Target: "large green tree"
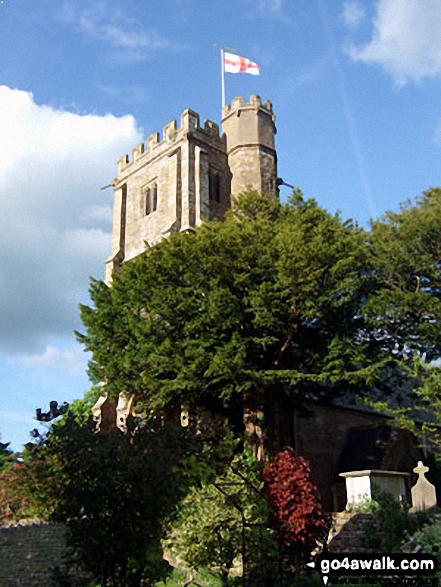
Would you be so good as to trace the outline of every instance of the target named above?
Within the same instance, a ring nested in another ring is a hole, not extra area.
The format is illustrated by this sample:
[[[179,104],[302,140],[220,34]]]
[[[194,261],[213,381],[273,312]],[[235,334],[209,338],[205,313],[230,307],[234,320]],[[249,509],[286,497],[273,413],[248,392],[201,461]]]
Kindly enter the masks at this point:
[[[389,212],[372,224],[369,247],[370,261],[372,269],[370,295],[365,306],[365,319],[370,326],[365,335],[378,342],[394,361],[384,373],[381,387],[387,392],[375,406],[396,418],[398,425],[409,429],[434,448],[441,446],[439,427],[441,423],[441,371],[440,367],[441,343],[441,188],[434,188],[427,191],[414,201],[403,204],[398,212]]]
[[[248,393],[271,392],[286,386],[299,393],[307,393],[314,389],[328,394],[372,380],[379,371],[381,359],[370,341],[360,341],[360,313],[366,294],[367,276],[365,270],[367,262],[366,234],[349,221],[345,222],[321,209],[314,200],[304,200],[297,191],[287,205],[251,192],[241,196],[225,222],[207,222],[193,233],[173,235],[125,264],[110,288],[100,281],[92,281],[91,294],[94,307],[82,306],[82,319],[88,331],[78,337],[93,354],[90,371],[94,381],[105,381],[108,394],[115,396],[122,391],[135,395],[136,403],[162,407],[177,401],[214,407],[229,406]]]
[[[372,224],[370,235],[370,263],[374,270],[371,275],[372,289],[365,311],[373,327],[371,332],[390,353],[404,359],[419,355],[428,361],[439,357],[441,352],[441,330],[440,326],[441,306],[441,188],[435,188],[427,191],[414,202],[410,201],[400,207],[400,212],[389,212]]]
[[[422,377],[413,378],[410,368],[416,358],[428,362],[440,356],[441,332],[438,321],[441,314],[441,188],[435,188],[372,223],[369,233],[321,209],[314,200],[305,200],[297,190],[286,205],[253,192],[241,195],[224,223],[208,222],[192,233],[174,235],[125,264],[110,288],[100,281],[93,281],[91,291],[94,307],[82,307],[82,316],[87,332],[78,336],[93,354],[90,371],[94,381],[105,381],[108,394],[115,397],[122,391],[133,394],[138,405],[161,407],[182,402],[207,406],[213,410],[236,407],[242,402],[250,404],[250,397],[267,398],[283,389],[298,397],[315,395],[330,399],[340,391],[381,389],[383,396],[395,393],[399,405],[403,389],[407,389],[408,404],[416,400],[411,391]]]

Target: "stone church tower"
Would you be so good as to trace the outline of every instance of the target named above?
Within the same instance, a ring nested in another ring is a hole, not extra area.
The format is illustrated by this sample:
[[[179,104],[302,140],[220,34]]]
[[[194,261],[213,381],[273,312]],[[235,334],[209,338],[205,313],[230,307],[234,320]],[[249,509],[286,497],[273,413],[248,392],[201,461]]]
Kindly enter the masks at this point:
[[[113,271],[118,269],[123,261],[129,260],[144,251],[147,243],[153,246],[172,232],[192,230],[206,219],[223,219],[231,203],[231,198],[250,187],[273,196],[277,196],[277,157],[275,149],[275,118],[271,103],[267,100],[263,105],[258,95],[252,95],[249,102],[245,102],[242,97],[237,97],[223,110],[221,135],[217,123],[206,121],[201,127],[198,113],[188,109],[181,116],[179,126],[175,120],[163,126],[162,137],[156,132],[149,136],[145,144],[141,143],[133,149],[131,158],[127,155],[120,158],[117,177],[114,181],[114,200],[112,246],[112,254],[106,265],[106,282],[110,284]]]

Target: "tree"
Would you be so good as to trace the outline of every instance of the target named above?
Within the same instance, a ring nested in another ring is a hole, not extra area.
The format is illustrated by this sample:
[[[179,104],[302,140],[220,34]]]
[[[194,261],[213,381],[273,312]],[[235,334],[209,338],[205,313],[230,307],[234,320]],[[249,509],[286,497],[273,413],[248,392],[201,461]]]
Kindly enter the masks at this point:
[[[382,342],[385,349],[406,361],[413,356],[418,356],[428,361],[441,357],[441,331],[439,324],[441,309],[441,187],[426,191],[415,203],[409,202],[402,206],[398,213],[388,212],[383,218],[372,223],[370,238],[370,262],[374,270],[371,275],[372,289],[365,311],[373,327],[373,335]]]
[[[293,393],[332,394],[375,378],[383,359],[358,338],[360,309],[365,297],[366,235],[361,229],[325,212],[312,200],[304,201],[298,192],[286,206],[253,192],[242,196],[224,223],[208,222],[190,234],[176,234],[125,264],[110,288],[100,281],[92,281],[91,292],[94,308],[82,306],[82,318],[88,332],[77,335],[94,357],[89,371],[94,381],[105,381],[109,395],[115,397],[123,390],[135,396],[137,404],[162,407],[181,402],[207,406],[214,411],[231,410],[249,394],[271,394],[289,385]]]
[[[316,488],[311,479],[309,463],[302,457],[296,456],[294,449],[290,447],[286,447],[276,455],[273,461],[266,464],[263,471],[264,489],[270,505],[270,527],[274,530],[276,539],[280,545],[283,552],[298,564],[302,556],[308,556],[317,544],[327,527],[323,515]]]
[[[228,584],[229,573],[235,562],[242,561],[243,572],[254,579],[253,585],[267,585],[273,570],[271,566],[271,556],[277,549],[271,532],[267,526],[268,504],[262,491],[261,468],[253,458],[245,454],[236,456],[228,470],[212,483],[193,488],[180,505],[179,516],[176,523],[172,525],[167,542],[168,547],[178,559],[184,561],[192,570],[208,569],[215,575],[219,575],[224,585]]]
[[[148,418],[138,424],[132,419],[130,433],[124,434],[117,430],[96,434],[93,422],[83,423],[81,405],[64,415],[62,421],[52,425],[43,443],[28,445],[25,459],[10,469],[11,475],[0,479],[0,492],[4,488],[15,513],[28,512],[33,508],[40,518],[66,523],[68,530],[68,544],[75,554],[68,568],[78,561],[104,587],[135,587],[152,584],[166,574],[169,565],[163,560],[161,541],[164,535],[166,519],[172,519],[177,505],[196,482],[208,482],[214,479],[231,457],[230,444],[222,429],[213,425],[205,434],[196,434],[190,430],[164,423],[161,418]],[[3,481],[12,482],[8,490]]]
[[[440,446],[441,402],[441,372],[439,368],[441,353],[441,331],[440,327],[441,299],[441,187],[425,191],[415,202],[408,202],[397,212],[389,212],[380,220],[373,222],[370,237],[370,262],[374,270],[371,275],[372,287],[365,309],[365,318],[370,327],[369,336],[379,342],[395,363],[384,374],[381,387],[387,391],[380,401],[373,403],[377,409],[394,417],[398,425],[409,429],[426,444],[435,448]]]
[[[6,461],[7,466],[0,470],[0,517],[10,522],[17,522],[21,519],[35,518],[41,520],[49,520],[59,499],[60,491],[63,487],[63,481],[57,482],[61,479],[57,464],[57,457],[53,450],[45,446],[48,435],[52,442],[51,435],[54,427],[62,426],[73,418],[81,425],[86,425],[90,419],[92,406],[97,398],[97,389],[85,394],[83,399],[75,400],[70,406],[66,403],[59,406],[57,401],[50,402],[49,410],[45,412],[41,409],[36,409],[36,420],[45,423],[46,430],[41,432],[36,428],[30,433],[34,441],[26,444],[21,454],[9,454]]]
[[[13,455],[7,466],[3,468],[0,474],[0,520],[10,522],[17,522],[22,519],[28,519],[35,518],[41,520],[48,520],[54,508],[57,491],[53,492],[54,482],[50,459],[41,451],[36,451],[37,445],[29,443],[21,455]]]
[[[21,468],[16,455],[9,450],[9,443],[4,444],[0,443],[0,523],[17,521],[23,517],[31,517],[34,512],[21,486],[18,482],[20,478]]]
[[[94,434],[92,430],[79,425],[72,418],[63,426],[54,428],[48,448],[55,454],[57,465],[65,484],[52,517],[68,524],[70,544],[79,555],[81,561],[104,586],[137,586],[148,579],[158,579],[164,571],[160,541],[162,537],[162,519],[171,513],[175,505],[188,489],[184,475],[180,473],[180,465],[192,452],[193,439],[182,429],[172,429],[168,427],[150,427],[138,430],[134,435],[124,435],[119,432]]]
[[[10,443],[1,443],[0,441],[0,473],[6,465],[11,461],[12,452],[9,448]]]

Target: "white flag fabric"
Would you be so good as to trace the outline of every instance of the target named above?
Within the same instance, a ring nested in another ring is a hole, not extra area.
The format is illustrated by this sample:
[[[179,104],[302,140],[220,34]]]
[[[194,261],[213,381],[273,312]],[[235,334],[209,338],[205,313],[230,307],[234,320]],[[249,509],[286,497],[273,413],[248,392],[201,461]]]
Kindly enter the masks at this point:
[[[255,63],[244,57],[235,54],[224,52],[224,66],[225,72],[232,73],[247,73],[253,75],[259,75],[260,69],[259,65]]]

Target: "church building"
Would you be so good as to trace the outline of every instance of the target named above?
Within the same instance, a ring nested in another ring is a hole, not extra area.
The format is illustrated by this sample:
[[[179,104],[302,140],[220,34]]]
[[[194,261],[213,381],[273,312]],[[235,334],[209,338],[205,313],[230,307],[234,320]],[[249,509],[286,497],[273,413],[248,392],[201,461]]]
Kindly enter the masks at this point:
[[[190,109],[183,111],[179,123],[174,120],[165,125],[161,135],[157,131],[132,150],[131,156],[125,155],[118,160],[118,176],[114,181],[114,201],[112,247],[111,255],[106,264],[106,283],[111,284],[113,274],[123,263],[142,253],[148,246],[155,245],[173,232],[191,231],[208,219],[223,219],[231,204],[231,198],[250,187],[273,197],[278,197],[277,154],[275,147],[276,126],[272,104],[268,101],[262,102],[259,96],[251,95],[249,102],[238,96],[223,109],[221,130],[216,123],[208,120],[201,125],[199,115]],[[322,405],[318,402],[301,402],[286,396],[275,398],[265,412],[268,437],[279,447],[289,444],[310,461],[314,480],[319,489],[325,509],[337,511],[343,509],[346,502],[344,481],[338,474],[349,470],[378,469],[411,471],[420,456],[409,434],[392,430],[383,417],[356,406],[346,404]],[[129,411],[130,397],[120,407],[122,422]]]

